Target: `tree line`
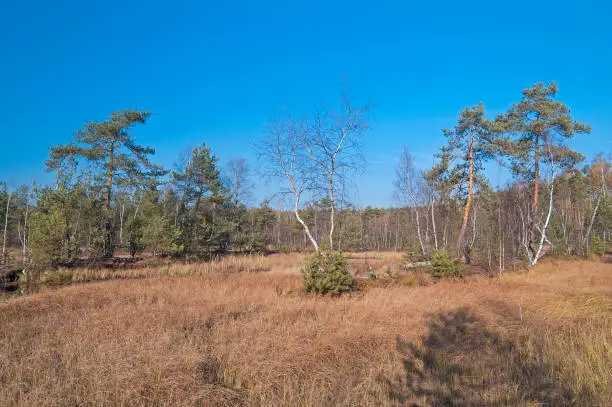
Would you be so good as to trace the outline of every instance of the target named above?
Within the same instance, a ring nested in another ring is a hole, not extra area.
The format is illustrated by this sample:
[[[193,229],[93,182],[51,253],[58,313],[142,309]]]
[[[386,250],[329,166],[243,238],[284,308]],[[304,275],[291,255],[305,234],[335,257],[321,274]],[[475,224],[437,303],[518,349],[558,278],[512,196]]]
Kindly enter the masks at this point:
[[[436,156],[436,165],[424,171],[416,167],[408,146],[401,152],[393,181],[395,196],[401,205],[395,208],[360,208],[350,203],[354,177],[365,169],[366,153],[361,140],[369,128],[370,105],[355,106],[347,92],[343,93],[338,109],[319,109],[305,118],[284,114],[269,122],[257,147],[258,163],[252,167],[243,159],[234,159],[223,169],[208,145],[202,143],[180,158],[172,171],[153,164],[154,148],[138,144],[130,133],[133,127],[147,123],[150,112],[131,110],[112,113],[107,121],[87,122],[68,144],[50,147],[46,168],[55,173],[55,183],[46,186],[24,185],[9,190],[6,183],[0,183],[0,206],[3,210],[2,265],[15,264],[34,269],[106,261],[120,253],[136,256],[142,253],[190,260],[207,259],[223,253],[275,250],[355,251],[360,250],[406,250],[416,261],[443,250],[466,261],[499,271],[518,265],[535,265],[545,254],[580,255],[604,252],[609,245],[612,216],[612,201],[607,192],[612,181],[610,158],[600,154],[588,164],[583,156],[567,147],[567,138],[590,133],[590,127],[573,119],[569,107],[556,99],[557,85],[540,83],[523,91],[521,99],[502,114],[487,118],[483,103],[461,110],[456,125],[443,131],[447,141]],[[277,194],[255,207],[248,206],[254,172],[277,186]],[[492,188],[484,170],[492,164],[509,169],[513,178],[502,187]]]

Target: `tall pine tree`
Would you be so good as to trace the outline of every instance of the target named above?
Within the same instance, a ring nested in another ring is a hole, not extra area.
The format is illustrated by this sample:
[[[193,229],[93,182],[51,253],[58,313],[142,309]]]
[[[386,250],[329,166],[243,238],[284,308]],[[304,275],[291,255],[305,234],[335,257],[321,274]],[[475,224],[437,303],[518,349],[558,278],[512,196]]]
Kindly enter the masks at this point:
[[[443,132],[447,139],[447,144],[441,148],[441,152],[437,156],[440,160],[429,175],[430,178],[434,178],[448,186],[450,190],[464,201],[462,222],[456,245],[458,252],[464,251],[466,262],[470,262],[469,249],[464,241],[476,186],[486,183],[482,173],[485,161],[493,156],[497,147],[496,136],[493,122],[485,118],[485,106],[481,103],[475,106],[464,109],[460,113],[457,125],[451,129],[444,129]]]
[[[570,138],[577,134],[588,134],[591,130],[588,125],[575,121],[571,117],[569,108],[561,102],[555,100],[558,89],[557,83],[551,82],[549,84],[537,83],[531,88],[524,89],[522,100],[511,107],[508,112],[499,116],[496,121],[511,138],[506,145],[506,152],[510,158],[513,171],[518,178],[524,179],[533,185],[530,205],[527,212],[527,223],[525,241],[526,251],[531,265],[535,265],[542,254],[542,245],[546,238],[547,220],[541,225],[537,225],[536,218],[539,214],[539,210],[541,175],[541,167],[545,158],[550,167],[570,168],[583,159],[581,155],[568,148],[565,144],[565,140]],[[552,209],[552,183],[548,215],[544,218],[549,220]],[[539,247],[535,245],[536,229],[541,237]]]
[[[112,257],[114,250],[112,198],[114,189],[120,184],[145,187],[155,182],[158,177],[164,175],[165,171],[160,167],[150,162],[149,157],[155,153],[154,148],[138,145],[135,140],[128,132],[137,123],[144,124],[150,116],[150,112],[133,110],[125,110],[112,113],[109,120],[97,122],[87,122],[84,127],[76,132],[74,142],[50,148],[50,157],[46,164],[49,170],[56,170],[61,168],[63,162],[68,159],[76,159],[83,160],[96,175],[96,179],[104,193],[104,205],[105,209],[103,227],[103,251],[104,257]]]

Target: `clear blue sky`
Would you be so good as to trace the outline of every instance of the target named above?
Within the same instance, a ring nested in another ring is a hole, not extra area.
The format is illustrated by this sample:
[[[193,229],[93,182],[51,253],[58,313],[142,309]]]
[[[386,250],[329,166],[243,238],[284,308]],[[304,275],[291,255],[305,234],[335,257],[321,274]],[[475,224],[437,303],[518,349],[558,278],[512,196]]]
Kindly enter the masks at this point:
[[[42,172],[49,145],[71,141],[73,134],[85,121],[106,119],[109,112],[131,107],[155,112],[151,121],[135,132],[139,142],[157,148],[156,162],[169,167],[185,147],[206,141],[224,164],[232,157],[244,156],[254,165],[253,141],[261,137],[263,126],[277,108],[287,107],[300,115],[319,103],[332,103],[338,99],[341,79],[348,78],[355,98],[376,104],[371,130],[364,143],[369,163],[368,174],[358,180],[359,194],[355,201],[362,205],[390,205],[395,161],[403,144],[408,144],[423,168],[432,164],[432,155],[444,141],[439,129],[453,126],[459,109],[483,101],[492,115],[520,99],[522,89],[538,81],[554,80],[560,85],[559,99],[570,105],[576,118],[592,125],[593,133],[571,144],[589,158],[598,152],[612,152],[612,7],[608,1],[417,2],[399,1],[210,1],[21,1],[4,2],[0,11],[0,177],[13,185],[34,179],[48,183],[53,177]],[[255,196],[258,200],[265,195],[265,188],[258,186]]]

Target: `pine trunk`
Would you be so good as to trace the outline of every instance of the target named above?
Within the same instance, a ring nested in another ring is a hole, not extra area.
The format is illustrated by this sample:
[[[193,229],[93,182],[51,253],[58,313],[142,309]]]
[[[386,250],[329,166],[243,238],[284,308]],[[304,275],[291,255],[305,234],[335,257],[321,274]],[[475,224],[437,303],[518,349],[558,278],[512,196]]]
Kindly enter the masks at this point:
[[[457,242],[457,252],[460,253],[462,248],[465,235],[469,218],[470,209],[472,204],[473,195],[474,177],[474,161],[473,140],[473,136],[471,136],[468,156],[469,164],[468,189],[468,195],[464,211],[462,224]],[[466,261],[470,260],[466,258]]]

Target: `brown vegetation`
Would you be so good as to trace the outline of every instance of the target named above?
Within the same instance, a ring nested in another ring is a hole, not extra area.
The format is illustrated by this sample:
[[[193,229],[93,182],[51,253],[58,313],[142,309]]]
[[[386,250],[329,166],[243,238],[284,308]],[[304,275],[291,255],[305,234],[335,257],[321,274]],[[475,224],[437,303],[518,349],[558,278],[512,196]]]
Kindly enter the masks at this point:
[[[124,271],[145,278],[72,285],[0,303],[0,405],[148,405],[310,405],[474,405],[610,405],[612,401],[612,265],[590,261],[549,261],[528,272],[493,278],[479,276],[425,286],[364,284],[366,289],[336,298],[303,295],[297,270],[302,258],[296,255],[276,255],[264,257],[229,258],[213,264],[177,265]],[[378,253],[373,260],[377,274],[400,257]]]

